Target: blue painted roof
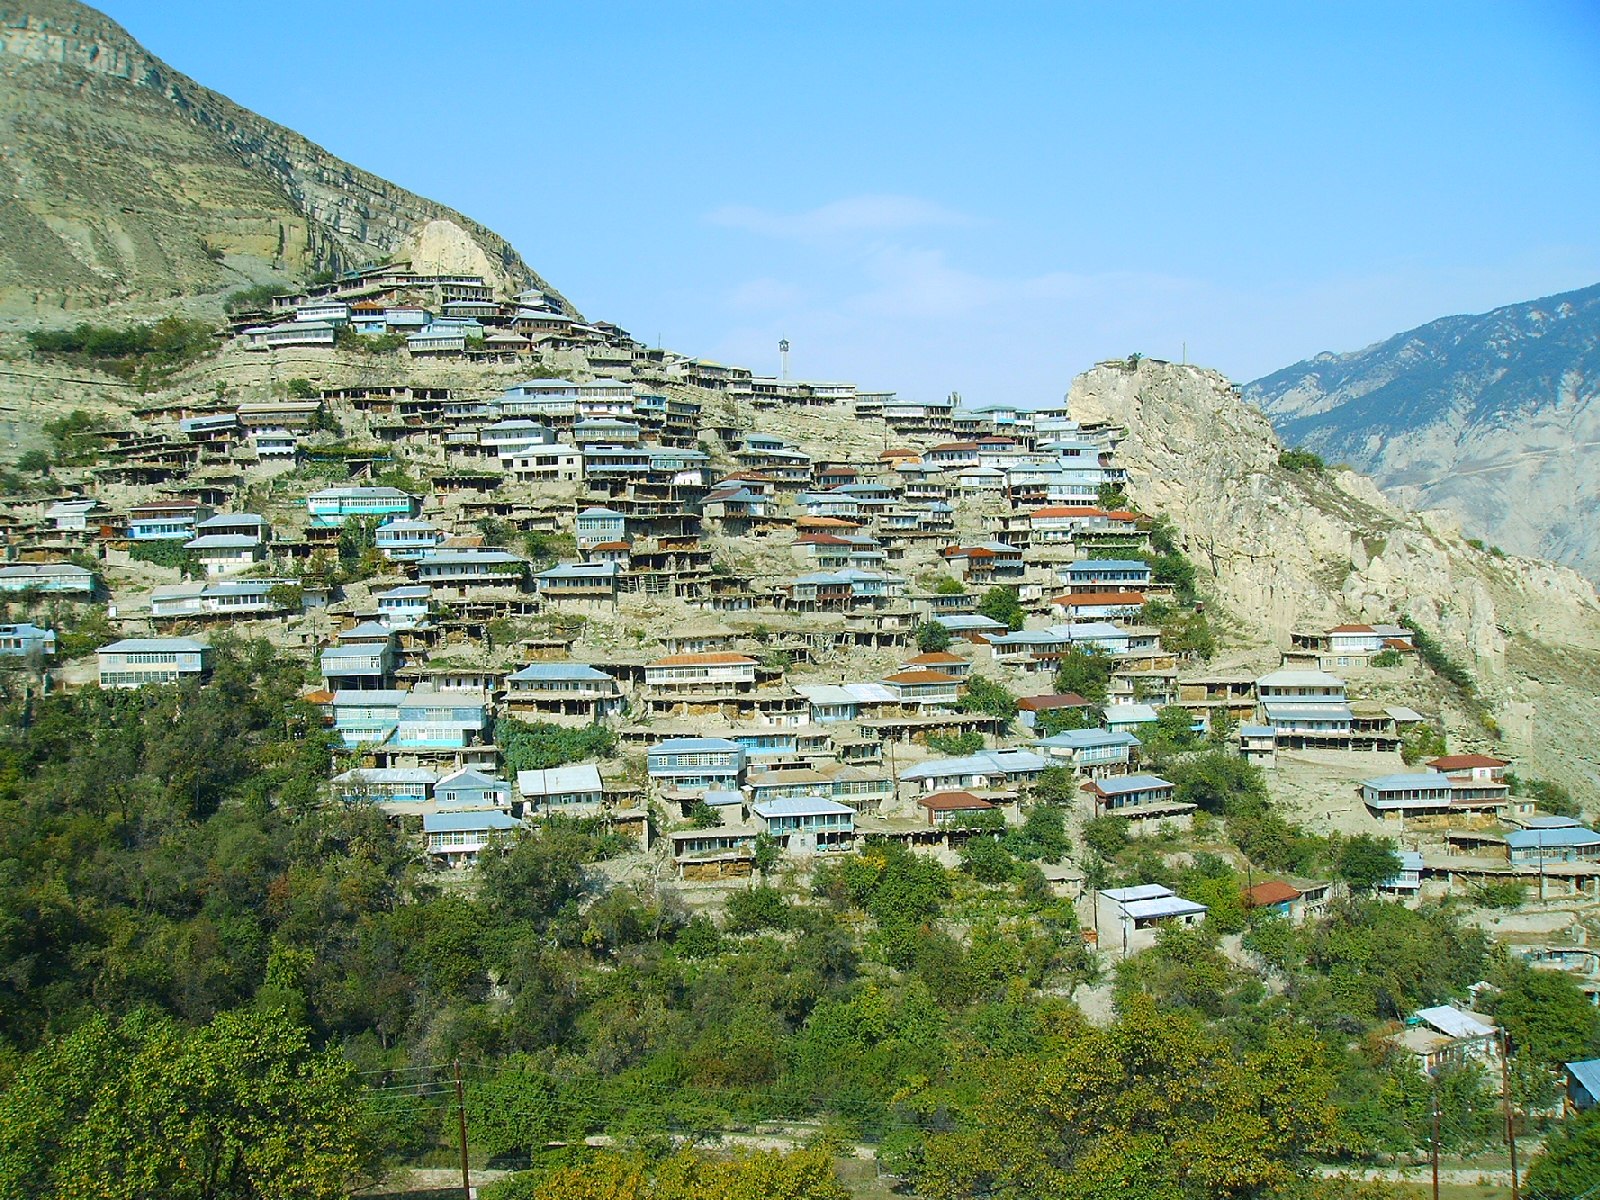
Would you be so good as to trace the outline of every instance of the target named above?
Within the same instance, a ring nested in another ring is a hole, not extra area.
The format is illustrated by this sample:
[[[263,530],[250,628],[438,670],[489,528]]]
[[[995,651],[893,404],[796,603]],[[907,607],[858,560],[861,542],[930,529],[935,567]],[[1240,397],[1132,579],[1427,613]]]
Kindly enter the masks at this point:
[[[1593,1098],[1600,1100],[1600,1059],[1591,1059],[1564,1063],[1566,1069],[1577,1083]]]
[[[519,828],[521,823],[509,814],[499,810],[475,810],[471,811],[423,814],[423,833],[460,831],[509,830]]]
[[[677,753],[715,751],[735,751],[741,748],[738,744],[728,739],[684,737],[665,740],[649,748],[649,753]]]
[[[1109,746],[1140,746],[1140,740],[1126,730],[1075,729],[1062,731],[1048,738],[1039,740],[1041,746],[1075,749],[1085,749]]]
[[[1171,783],[1157,776],[1145,774],[1136,774],[1105,778],[1095,781],[1097,787],[1104,793],[1113,795],[1173,787]]]
[[[579,679],[588,680],[610,680],[611,677],[587,664],[569,663],[533,663],[507,677],[512,680],[555,680],[559,681]]]
[[[1516,849],[1532,849],[1579,848],[1600,845],[1600,833],[1581,827],[1546,828],[1514,830],[1504,835],[1507,846]]]

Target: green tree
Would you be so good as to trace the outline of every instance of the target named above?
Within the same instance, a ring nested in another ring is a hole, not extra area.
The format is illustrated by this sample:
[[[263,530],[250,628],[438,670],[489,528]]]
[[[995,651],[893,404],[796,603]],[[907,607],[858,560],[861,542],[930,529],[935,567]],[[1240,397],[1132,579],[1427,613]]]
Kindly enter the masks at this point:
[[[998,719],[1008,726],[1017,714],[1017,697],[1002,685],[979,675],[968,676],[965,692],[960,699],[959,706],[963,711],[981,713]]]
[[[117,1024],[99,1016],[29,1055],[0,1099],[0,1195],[79,1196],[89,1184],[96,1196],[132,1200],[153,1196],[200,1200],[329,1200],[345,1197],[364,1160],[355,1068],[335,1054],[314,1052],[304,1031],[279,1013],[242,1011],[221,1015],[210,1025],[189,1032],[167,1019],[140,1012]]]
[[[1345,839],[1338,846],[1334,863],[1334,873],[1354,891],[1369,891],[1400,873],[1402,865],[1393,840],[1362,834]]]
[[[1578,1197],[1588,1195],[1600,1181],[1600,1109],[1592,1109],[1567,1118],[1547,1137],[1543,1149],[1531,1161],[1526,1182],[1526,1194],[1536,1197]]]
[[[1103,705],[1107,699],[1110,679],[1115,663],[1111,657],[1083,647],[1072,646],[1061,659],[1054,680],[1055,691],[1060,694],[1077,694],[1095,705]]]
[[[603,1153],[579,1165],[560,1168],[546,1175],[517,1175],[485,1193],[485,1200],[706,1200],[709,1196],[724,1200],[850,1200],[850,1194],[837,1179],[829,1154],[821,1148],[782,1152],[773,1151],[741,1152],[730,1158],[713,1158],[693,1150],[684,1150],[660,1161]]]
[[[978,613],[1003,624],[1012,631],[1020,630],[1026,618],[1016,589],[1008,586],[996,586],[985,592],[978,604]]]
[[[914,642],[921,653],[933,653],[947,651],[952,641],[952,636],[947,628],[936,620],[929,620],[918,625],[913,634]]]
[[[1402,732],[1400,750],[1402,761],[1408,765],[1446,753],[1447,745],[1443,732],[1434,726],[1425,722],[1417,722]]]
[[[1517,959],[1505,958],[1489,977],[1494,989],[1486,994],[1486,1005],[1511,1040],[1517,1057],[1526,1056],[1539,1066],[1553,1070],[1565,1062],[1593,1057],[1600,1052],[1600,1011],[1588,1002],[1577,982],[1563,972],[1536,969]]]

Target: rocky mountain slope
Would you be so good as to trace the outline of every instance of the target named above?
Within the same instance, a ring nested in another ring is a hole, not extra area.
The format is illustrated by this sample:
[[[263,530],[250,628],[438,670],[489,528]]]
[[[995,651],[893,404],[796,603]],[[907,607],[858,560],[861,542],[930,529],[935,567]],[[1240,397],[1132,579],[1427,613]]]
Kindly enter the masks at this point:
[[[298,275],[312,269],[350,267],[392,256],[412,258],[420,268],[480,273],[509,289],[547,285],[503,238],[460,214],[343,162],[298,134],[238,106],[153,57],[115,22],[75,0],[0,0],[0,312],[25,313],[58,307],[83,308],[117,300],[156,299],[231,288],[275,270]]]
[[[1319,355],[1248,384],[1244,397],[1267,411],[1285,441],[1358,466],[1411,508],[1445,508],[1459,515],[1467,531],[1507,549],[1567,563],[1600,579],[1600,334],[1600,285],[1480,314],[1444,318],[1354,353]]]
[[[1277,465],[1281,445],[1264,415],[1241,400],[1237,389],[1219,373],[1195,367],[1145,361],[1134,367],[1105,364],[1077,378],[1069,395],[1074,416],[1081,421],[1110,420],[1129,431],[1117,454],[1135,480],[1135,500],[1174,518],[1209,590],[1244,637],[1286,647],[1292,630],[1318,630],[1343,620],[1388,620],[1408,612],[1472,670],[1508,745],[1535,775],[1547,775],[1591,790],[1600,779],[1600,763],[1586,733],[1600,718],[1600,607],[1591,583],[1571,569],[1474,548],[1447,517],[1409,512],[1386,499],[1371,480],[1350,470],[1291,472]],[[1490,736],[1463,717],[1455,723],[1462,738]]]

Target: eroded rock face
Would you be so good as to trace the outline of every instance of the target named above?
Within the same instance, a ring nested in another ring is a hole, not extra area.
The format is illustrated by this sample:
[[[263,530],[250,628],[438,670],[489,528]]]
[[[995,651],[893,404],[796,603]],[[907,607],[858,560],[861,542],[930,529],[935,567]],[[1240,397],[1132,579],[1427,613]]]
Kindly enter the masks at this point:
[[[1600,318],[1600,285],[1473,315],[1443,318],[1357,352],[1319,355],[1248,384],[1244,396],[1269,414],[1286,440],[1367,471],[1397,500],[1411,507],[1447,508],[1459,515],[1467,531],[1512,551],[1562,562],[1600,580]]]
[[[243,274],[355,266],[420,249],[421,256],[486,276],[507,292],[529,287],[550,288],[502,237],[462,215],[344,162],[304,138],[212,92],[151,56],[116,23],[74,0],[0,0],[0,304],[12,309],[81,305],[111,299],[174,296],[236,284]]]
[[[1472,667],[1510,739],[1554,774],[1593,786],[1597,776],[1585,733],[1600,715],[1600,610],[1593,585],[1577,572],[1548,563],[1494,554],[1468,545],[1451,515],[1411,513],[1389,502],[1369,478],[1348,470],[1295,474],[1276,465],[1280,446],[1265,416],[1241,400],[1238,389],[1216,371],[1145,360],[1135,367],[1105,364],[1075,379],[1069,398],[1075,420],[1114,422],[1128,431],[1118,453],[1133,479],[1132,495],[1143,506],[1172,516],[1207,588],[1249,635],[1286,648],[1291,630],[1319,629],[1343,621],[1385,621],[1408,612]]]

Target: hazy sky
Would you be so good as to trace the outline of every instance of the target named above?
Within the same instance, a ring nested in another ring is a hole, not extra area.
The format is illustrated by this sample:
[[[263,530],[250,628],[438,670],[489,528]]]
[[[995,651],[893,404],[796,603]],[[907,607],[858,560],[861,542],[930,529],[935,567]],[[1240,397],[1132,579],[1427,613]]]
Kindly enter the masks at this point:
[[[773,373],[779,337],[792,340],[791,374],[929,394],[958,390],[970,400],[1052,398],[1094,360],[1135,352],[1207,363],[1245,381],[1323,349],[1353,349],[1440,315],[1488,308],[1600,281],[1600,12],[1596,3],[1164,5],[768,3],[484,4],[107,0],[107,11],[170,64],[360,166],[471,215],[503,234],[586,314],[616,321],[644,340]]]

